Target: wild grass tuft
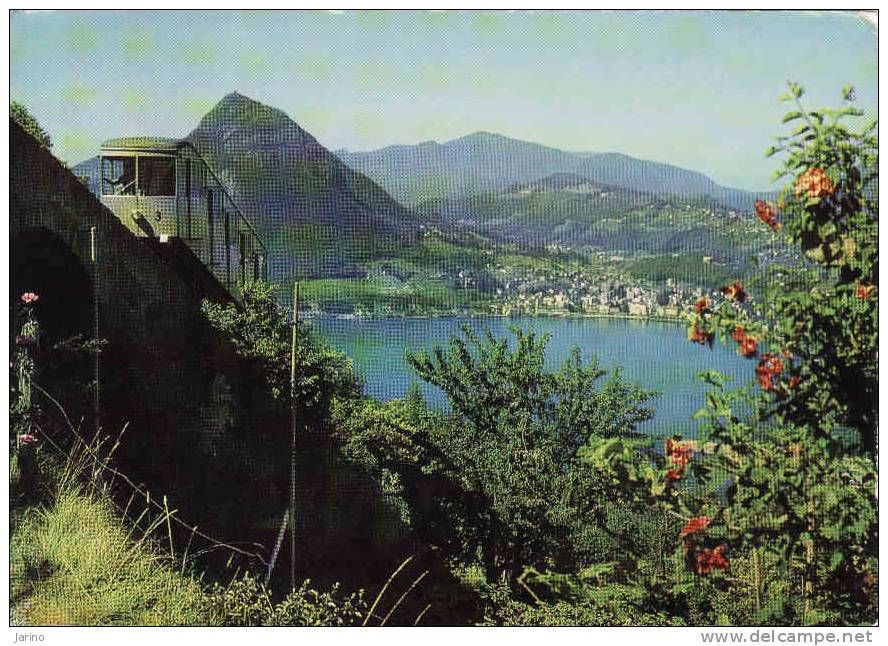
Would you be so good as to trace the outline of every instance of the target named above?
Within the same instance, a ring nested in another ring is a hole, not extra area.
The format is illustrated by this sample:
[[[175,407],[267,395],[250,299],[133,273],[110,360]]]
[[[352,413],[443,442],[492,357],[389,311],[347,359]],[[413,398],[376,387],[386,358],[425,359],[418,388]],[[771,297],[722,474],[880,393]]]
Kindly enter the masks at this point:
[[[74,488],[61,489],[50,505],[27,509],[12,535],[10,546],[12,604],[19,605],[19,614],[23,622],[32,625],[181,625],[206,623],[207,619],[201,609],[202,591],[197,583],[179,573],[169,556],[159,554],[144,537],[134,539],[124,523],[105,502]]]

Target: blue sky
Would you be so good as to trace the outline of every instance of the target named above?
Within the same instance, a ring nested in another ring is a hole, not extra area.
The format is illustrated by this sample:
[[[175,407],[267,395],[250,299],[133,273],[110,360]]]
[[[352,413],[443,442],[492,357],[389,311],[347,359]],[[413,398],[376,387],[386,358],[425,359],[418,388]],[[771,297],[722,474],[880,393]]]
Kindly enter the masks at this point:
[[[722,184],[751,189],[767,188],[776,163],[763,157],[787,107],[777,101],[788,79],[803,83],[810,106],[837,105],[843,84],[856,85],[859,105],[875,115],[877,95],[877,38],[875,28],[852,13],[804,12],[353,12],[273,12],[55,11],[13,15],[11,22],[11,97],[25,104],[53,137],[56,156],[73,163],[93,155],[103,139],[134,134],[185,136],[224,94],[235,90],[283,110],[328,148],[371,149],[395,143],[448,140],[481,129],[569,150],[614,151],[700,170]]]

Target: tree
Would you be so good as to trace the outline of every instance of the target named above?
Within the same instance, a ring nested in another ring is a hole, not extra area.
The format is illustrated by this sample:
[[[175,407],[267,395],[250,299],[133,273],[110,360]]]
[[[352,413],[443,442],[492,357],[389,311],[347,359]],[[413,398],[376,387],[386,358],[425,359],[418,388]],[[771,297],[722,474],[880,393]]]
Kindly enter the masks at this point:
[[[241,305],[233,302],[222,304],[207,300],[202,303],[202,312],[210,324],[233,344],[235,351],[253,364],[267,384],[275,400],[279,402],[282,410],[290,410],[290,386],[291,325],[288,312],[274,300],[275,285],[253,280],[244,284],[241,289]],[[361,385],[348,359],[319,339],[303,323],[298,344],[296,397],[304,420],[319,421],[328,418],[332,400],[338,397],[356,397],[360,395]]]
[[[49,150],[52,146],[51,138],[30,113],[23,104],[15,101],[10,101],[10,117],[30,135],[43,147]]]
[[[588,560],[586,530],[591,526],[607,527],[608,505],[619,500],[619,494],[580,456],[581,448],[600,439],[634,435],[635,425],[653,415],[644,405],[653,394],[623,381],[617,370],[602,384],[598,383],[608,372],[600,368],[596,359],[585,365],[576,349],[556,372],[545,369],[546,338],[514,328],[514,349],[505,338],[479,337],[467,326],[450,341],[449,352],[438,346],[432,353],[408,354],[408,360],[423,380],[440,388],[448,398],[450,412],[429,411],[414,392],[407,403],[353,405],[336,416],[348,449],[376,471],[405,501],[410,520],[423,539],[443,548],[461,564],[482,564],[487,581],[505,580],[514,585],[526,566],[572,568]]]

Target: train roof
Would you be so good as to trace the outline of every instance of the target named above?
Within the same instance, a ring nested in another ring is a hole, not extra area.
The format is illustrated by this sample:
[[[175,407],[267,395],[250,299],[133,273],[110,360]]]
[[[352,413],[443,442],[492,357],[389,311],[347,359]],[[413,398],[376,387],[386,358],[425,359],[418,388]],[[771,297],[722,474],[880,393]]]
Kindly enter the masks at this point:
[[[191,146],[190,142],[185,139],[179,139],[160,137],[136,136],[138,137],[126,137],[110,139],[102,143],[101,148],[107,150],[148,151],[174,153],[187,146]]]

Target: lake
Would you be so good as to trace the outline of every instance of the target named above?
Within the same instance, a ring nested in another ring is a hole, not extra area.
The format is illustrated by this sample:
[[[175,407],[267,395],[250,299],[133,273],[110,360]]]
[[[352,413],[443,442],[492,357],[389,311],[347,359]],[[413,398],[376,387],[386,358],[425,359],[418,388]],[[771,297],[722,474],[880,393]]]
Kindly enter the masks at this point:
[[[665,322],[599,318],[517,317],[510,318],[476,317],[354,319],[324,316],[310,319],[313,328],[332,345],[352,358],[357,369],[365,377],[367,394],[382,400],[401,398],[413,381],[420,381],[403,357],[408,350],[432,349],[436,344],[446,345],[451,335],[458,334],[460,323],[467,323],[477,330],[490,330],[495,336],[511,336],[509,326],[513,325],[551,335],[547,350],[547,364],[554,369],[567,357],[572,346],[579,346],[585,359],[596,353],[604,368],[621,366],[625,378],[662,393],[652,402],[657,411],[654,418],[642,424],[640,430],[653,434],[680,434],[691,437],[695,435],[698,423],[691,416],[703,405],[707,386],[698,379],[699,372],[715,368],[742,384],[752,378],[753,362],[743,359],[730,348],[715,343],[712,350],[689,342],[683,325]],[[446,400],[439,389],[420,382],[428,402],[443,406]]]

